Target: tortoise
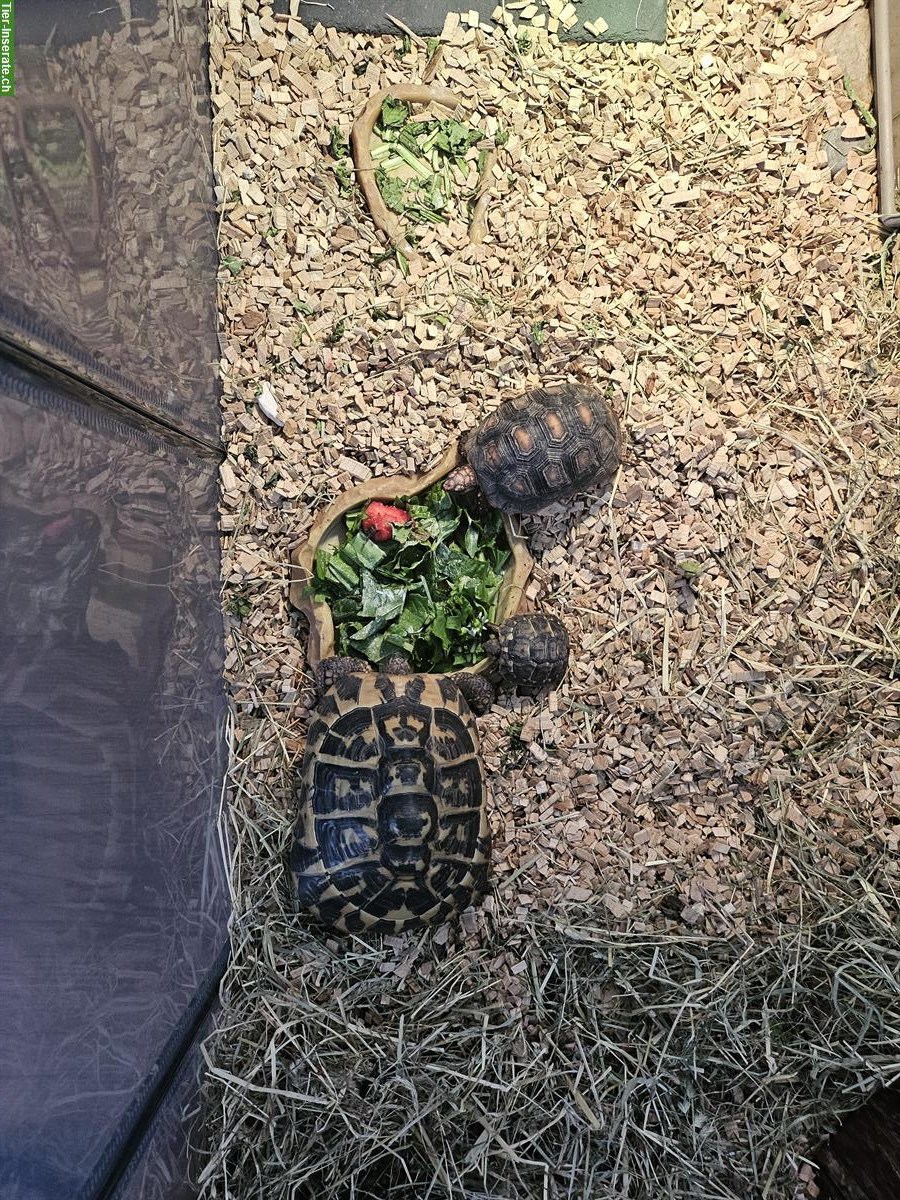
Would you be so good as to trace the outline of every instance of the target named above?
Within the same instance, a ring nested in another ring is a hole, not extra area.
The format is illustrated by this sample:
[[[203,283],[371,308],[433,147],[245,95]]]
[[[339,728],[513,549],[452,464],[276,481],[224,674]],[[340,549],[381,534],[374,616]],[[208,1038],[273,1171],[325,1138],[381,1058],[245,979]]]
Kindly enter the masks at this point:
[[[464,441],[461,448],[467,462],[449,474],[443,484],[446,491],[462,491],[479,487],[490,505],[508,513],[530,513],[612,479],[619,465],[621,436],[618,419],[598,390],[586,384],[565,384],[549,388],[538,387],[497,407]]]
[[[300,777],[298,813],[289,860],[299,904],[324,923],[348,934],[360,931],[396,932],[445,917],[469,904],[486,889],[491,839],[486,812],[484,776],[475,721],[459,685],[447,676],[369,670],[366,664],[348,658],[339,663],[326,660],[318,674],[322,683],[332,681],[321,698],[309,730]]]
[[[499,626],[487,626],[488,636],[483,645],[484,654],[494,659],[492,676],[503,687],[508,687],[525,695],[534,695],[546,687],[555,687],[562,679],[567,668],[570,648],[566,627],[559,618],[541,613],[524,613],[509,618]],[[495,688],[484,675],[461,671],[449,676],[462,692],[471,710],[478,716],[487,712],[495,701]],[[320,688],[331,683],[335,671],[369,669],[369,665],[352,658],[335,658],[322,662],[316,670]],[[402,674],[411,672],[411,665],[404,655],[397,653],[383,660],[379,665],[382,672]]]
[[[502,678],[513,684],[521,694],[535,694],[545,687],[554,687],[561,681],[567,668],[569,655],[569,639],[565,624],[555,616],[539,613],[524,613],[506,620],[485,643],[485,652],[496,658],[496,669]]]

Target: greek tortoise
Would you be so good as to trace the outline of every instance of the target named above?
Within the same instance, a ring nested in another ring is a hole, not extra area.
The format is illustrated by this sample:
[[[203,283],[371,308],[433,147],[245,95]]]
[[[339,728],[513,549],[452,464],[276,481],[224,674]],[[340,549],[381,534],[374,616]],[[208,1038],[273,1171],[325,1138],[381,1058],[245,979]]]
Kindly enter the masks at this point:
[[[309,730],[300,777],[299,810],[289,859],[299,905],[324,923],[348,934],[364,930],[394,932],[443,918],[471,903],[486,888],[490,849],[483,771],[474,719],[459,686],[448,677],[416,673],[394,674],[366,670],[367,664],[345,659],[342,667],[329,666],[333,681],[321,698]]]
[[[549,388],[538,388],[504,403],[484,420],[462,444],[467,463],[449,474],[443,485],[448,492],[479,487],[490,505],[509,513],[530,513],[612,479],[619,465],[621,436],[618,419],[598,390],[584,384],[567,384]]]

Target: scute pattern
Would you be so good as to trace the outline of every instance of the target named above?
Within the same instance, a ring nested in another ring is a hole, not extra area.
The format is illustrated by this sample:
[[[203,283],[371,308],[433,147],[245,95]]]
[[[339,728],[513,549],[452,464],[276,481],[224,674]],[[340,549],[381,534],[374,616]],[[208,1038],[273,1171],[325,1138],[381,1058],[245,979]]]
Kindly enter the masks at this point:
[[[617,418],[598,391],[587,386],[566,384],[552,389],[539,388],[504,403],[477,428],[467,446],[467,458],[489,503],[506,512],[533,512],[612,478],[619,464],[620,430]]]
[[[536,692],[544,687],[557,685],[564,676],[569,656],[569,642],[567,630],[558,617],[540,613],[527,613],[506,620],[500,629],[497,667],[504,677],[513,682],[519,691],[526,694]]]
[[[445,916],[470,902],[486,888],[490,845],[477,733],[471,713],[456,685],[445,676],[365,674],[339,678],[323,698],[309,731],[299,786],[299,808],[290,855],[299,904],[330,926],[345,932],[371,930],[393,932]]]

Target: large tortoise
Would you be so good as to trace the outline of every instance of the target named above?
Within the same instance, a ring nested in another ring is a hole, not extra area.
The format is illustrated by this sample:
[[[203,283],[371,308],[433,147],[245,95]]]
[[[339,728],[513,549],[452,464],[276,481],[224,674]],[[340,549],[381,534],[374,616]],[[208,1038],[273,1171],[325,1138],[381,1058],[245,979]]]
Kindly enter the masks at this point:
[[[503,403],[466,438],[462,450],[468,462],[449,474],[443,486],[448,492],[479,487],[490,505],[510,513],[530,513],[612,479],[619,465],[621,436],[618,419],[598,390],[583,384],[566,384],[550,388],[538,388]]]
[[[300,906],[324,923],[349,934],[364,929],[391,933],[442,918],[470,904],[486,887],[491,845],[475,720],[459,687],[450,677],[421,674],[369,673],[366,663],[324,662],[323,682],[329,683],[309,728],[299,787],[299,809],[289,861]]]

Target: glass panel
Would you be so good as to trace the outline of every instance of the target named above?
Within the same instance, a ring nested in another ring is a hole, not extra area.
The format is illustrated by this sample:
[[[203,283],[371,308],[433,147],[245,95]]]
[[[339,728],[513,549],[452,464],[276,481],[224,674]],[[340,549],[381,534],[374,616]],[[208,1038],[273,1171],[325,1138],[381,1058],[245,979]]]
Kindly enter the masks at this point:
[[[0,362],[0,878],[3,890],[0,938],[0,1194],[6,1200],[76,1197],[105,1177],[153,1088],[206,997],[225,938],[227,895],[217,824],[223,766],[222,638],[215,508],[217,459],[109,409],[85,406]]]
[[[0,106],[0,334],[185,429],[211,440],[218,440],[215,313],[216,242],[210,158],[205,6],[198,0],[130,0],[128,6],[91,0],[32,0],[16,7],[15,95]]]
[[[192,1181],[196,1173],[196,1150],[201,1143],[199,1078],[204,1065],[201,1044],[213,1029],[210,1017],[192,1043],[147,1132],[114,1194],[114,1200],[192,1200],[198,1190]]]

